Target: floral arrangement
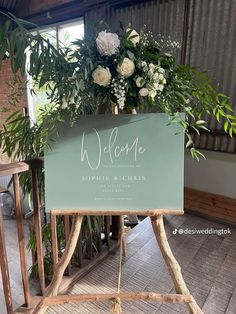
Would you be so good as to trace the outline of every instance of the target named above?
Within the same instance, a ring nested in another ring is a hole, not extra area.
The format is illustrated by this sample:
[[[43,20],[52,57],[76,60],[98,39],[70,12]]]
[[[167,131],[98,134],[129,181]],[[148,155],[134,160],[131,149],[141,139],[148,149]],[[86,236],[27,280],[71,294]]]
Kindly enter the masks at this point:
[[[164,50],[163,39],[159,42],[153,38],[152,33],[142,31],[139,35],[134,29],[128,28],[125,30],[122,28],[121,34],[112,33],[108,30],[103,30],[94,36],[94,40],[88,39],[79,40],[74,43],[78,48],[76,55],[78,62],[78,66],[69,81],[81,82],[82,87],[81,94],[93,94],[94,99],[99,99],[100,103],[105,101],[109,106],[111,101],[118,104],[120,110],[135,107],[146,104],[153,105],[158,102],[163,101],[165,97],[163,93],[174,59],[170,53],[171,48],[178,47],[178,43],[169,41],[165,48],[170,48],[162,54],[159,53]],[[63,97],[62,108],[67,108],[72,104],[78,101],[83,101],[83,97],[78,97],[78,89],[73,93]],[[84,80],[87,84],[83,84]],[[75,85],[75,89],[79,87]],[[157,58],[158,53],[160,56]]]
[[[128,112],[136,106],[141,111],[147,108],[149,111],[166,113],[170,118],[170,123],[179,123],[186,135],[186,146],[190,148],[193,156],[197,158],[203,155],[195,149],[191,135],[193,131],[199,133],[199,129],[205,129],[205,114],[215,116],[218,121],[222,120],[224,124],[224,130],[232,137],[236,132],[236,118],[233,114],[226,95],[219,93],[212,85],[206,74],[187,65],[180,65],[176,63],[175,53],[180,47],[179,43],[159,36],[155,38],[152,33],[145,28],[139,33],[130,27],[124,29],[122,25],[117,33],[112,32],[103,21],[87,36],[83,39],[74,41],[72,47],[53,46],[48,39],[44,39],[39,32],[31,33],[24,27],[24,22],[11,16],[9,21],[0,29],[3,41],[0,47],[0,55],[7,55],[11,61],[12,68],[17,83],[21,82],[23,91],[27,83],[19,74],[19,70],[24,74],[26,66],[26,50],[30,55],[30,63],[27,67],[27,72],[39,88],[45,88],[51,106],[42,110],[38,120],[32,124],[29,119],[17,112],[8,119],[4,130],[0,135],[3,149],[10,155],[14,152],[16,157],[21,159],[31,158],[42,154],[49,141],[48,134],[63,120],[68,119],[73,123],[79,115],[94,113],[99,107],[103,106],[103,112],[111,110],[111,103],[116,103],[120,111]],[[15,91],[11,94],[18,96],[11,102],[16,102],[20,93]],[[14,29],[9,32],[12,23],[14,23]],[[26,137],[22,140],[22,128]],[[180,113],[185,113],[185,119]],[[20,86],[15,83],[13,87]],[[20,141],[21,145],[17,145]]]
[[[159,99],[166,83],[165,73],[165,69],[161,67],[161,63],[157,62],[153,63],[153,60],[148,60],[144,53],[150,42],[150,38],[153,42],[153,38],[143,33],[141,36],[134,30],[128,28],[121,39],[119,38],[117,34],[104,31],[99,32],[96,39],[96,47],[99,53],[100,57],[95,59],[98,65],[92,72],[93,83],[103,88],[100,92],[107,94],[109,99],[117,103],[120,109],[123,110],[126,106],[135,107],[145,100],[154,101],[156,97]],[[154,41],[156,49],[161,48],[156,41]],[[171,56],[166,54],[166,58]]]

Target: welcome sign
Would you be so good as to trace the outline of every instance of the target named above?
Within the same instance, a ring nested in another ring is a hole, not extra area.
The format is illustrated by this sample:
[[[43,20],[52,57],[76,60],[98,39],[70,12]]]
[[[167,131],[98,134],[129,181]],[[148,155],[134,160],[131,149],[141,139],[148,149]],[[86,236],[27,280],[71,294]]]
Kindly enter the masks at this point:
[[[178,125],[167,125],[170,119],[164,114],[147,114],[125,115],[110,115],[82,116],[72,127],[65,125],[60,128],[60,134],[51,150],[45,157],[46,211],[63,210],[94,211],[95,215],[97,211],[140,211],[158,209],[178,210],[183,211],[183,176],[184,154],[184,136]]]

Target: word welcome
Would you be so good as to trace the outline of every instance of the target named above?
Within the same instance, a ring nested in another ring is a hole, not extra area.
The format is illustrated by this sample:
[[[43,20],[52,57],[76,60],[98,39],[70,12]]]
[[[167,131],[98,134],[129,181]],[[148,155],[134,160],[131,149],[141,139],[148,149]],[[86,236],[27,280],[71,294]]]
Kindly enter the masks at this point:
[[[96,135],[97,145],[98,146],[97,155],[92,165],[92,163],[89,157],[88,149],[86,147],[85,132],[83,132],[81,147],[81,162],[87,161],[89,167],[93,170],[97,170],[101,164],[102,160],[103,153],[108,154],[110,162],[113,164],[115,159],[116,161],[119,157],[123,156],[127,156],[133,153],[134,161],[137,161],[139,155],[141,155],[147,150],[140,145],[139,144],[139,139],[137,136],[132,143],[126,143],[123,145],[118,145],[117,142],[118,132],[119,132],[117,127],[112,129],[109,137],[107,145],[102,145],[101,137],[98,132],[95,128],[92,129]]]

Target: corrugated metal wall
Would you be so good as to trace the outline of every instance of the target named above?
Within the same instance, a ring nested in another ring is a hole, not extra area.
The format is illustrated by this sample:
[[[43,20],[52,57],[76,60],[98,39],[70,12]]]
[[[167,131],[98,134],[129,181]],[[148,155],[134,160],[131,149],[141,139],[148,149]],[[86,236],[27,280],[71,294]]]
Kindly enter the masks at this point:
[[[207,71],[215,86],[218,86],[219,90],[223,92],[230,97],[230,102],[236,110],[236,0],[190,0],[189,21],[189,27],[188,31],[185,62],[194,66],[198,66],[203,70]],[[198,147],[218,151],[236,152],[235,139],[230,139],[222,134],[218,134],[222,128],[213,118],[207,118],[208,124],[211,130],[215,130],[212,135],[207,134],[195,137],[196,142]]]
[[[113,6],[108,4],[94,10],[87,12],[85,18],[86,24],[90,26],[94,22],[103,19],[110,25],[112,30],[115,31],[119,28],[119,22],[122,22],[126,27],[130,22],[136,30],[140,30],[144,25],[155,34],[161,34],[167,36],[171,36],[172,39],[181,42],[182,40],[183,29],[184,9],[185,1],[181,0],[167,0],[163,1],[159,0],[153,0],[151,1],[138,1],[138,4],[122,7],[121,5]],[[180,51],[177,57],[180,61]]]
[[[114,6],[107,4],[86,13],[85,18],[86,24],[90,25],[94,22],[103,19],[109,24],[114,31],[118,29],[120,20],[125,26],[131,23],[134,28],[138,30],[145,24],[151,30],[156,34],[161,34],[167,36],[182,43],[182,49],[177,56],[178,60],[195,66],[199,66],[202,70],[208,71],[208,75],[213,81],[216,86],[219,86],[219,90],[230,96],[232,105],[236,108],[236,18],[236,0],[154,0],[150,1],[140,1],[136,4],[121,7],[121,4]],[[208,126],[215,131],[211,134],[202,134],[200,137],[195,135],[195,140],[197,147],[211,150],[231,152],[236,153],[235,139],[230,139],[223,134],[221,126],[217,125],[214,119],[207,118]]]

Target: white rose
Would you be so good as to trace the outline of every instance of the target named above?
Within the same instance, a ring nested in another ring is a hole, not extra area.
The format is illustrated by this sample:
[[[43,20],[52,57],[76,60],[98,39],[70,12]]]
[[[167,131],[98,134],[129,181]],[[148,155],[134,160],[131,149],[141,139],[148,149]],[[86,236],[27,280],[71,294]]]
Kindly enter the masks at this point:
[[[111,78],[111,74],[109,69],[108,67],[104,68],[100,66],[99,66],[93,71],[92,75],[94,83],[101,86],[108,86],[110,83]]]
[[[143,87],[145,83],[144,79],[141,77],[137,77],[135,82],[136,82],[137,87]]]
[[[148,95],[149,94],[149,90],[146,88],[142,88],[141,90],[140,88],[139,95],[143,97],[144,97]]]
[[[108,33],[104,31],[100,31],[96,39],[97,48],[100,54],[106,56],[110,56],[115,54],[120,45],[120,41],[118,35],[114,33]]]
[[[163,74],[159,74],[159,80],[163,80],[164,78]]]
[[[148,96],[149,95],[153,100],[155,98],[157,94],[156,90],[149,90]]]
[[[131,32],[130,33],[128,37],[129,41],[130,40],[135,47],[139,42],[140,41],[140,37],[138,33],[134,30],[130,31],[132,30],[128,28],[127,31],[127,32]]]
[[[126,78],[130,77],[134,72],[135,68],[134,62],[128,58],[124,58],[122,62],[119,64],[118,64],[117,68],[117,72]]]

